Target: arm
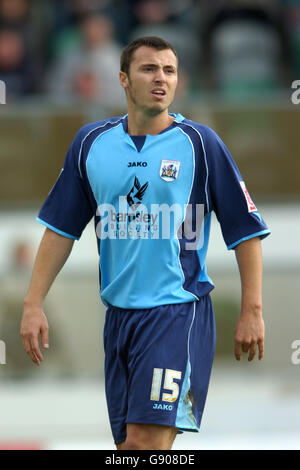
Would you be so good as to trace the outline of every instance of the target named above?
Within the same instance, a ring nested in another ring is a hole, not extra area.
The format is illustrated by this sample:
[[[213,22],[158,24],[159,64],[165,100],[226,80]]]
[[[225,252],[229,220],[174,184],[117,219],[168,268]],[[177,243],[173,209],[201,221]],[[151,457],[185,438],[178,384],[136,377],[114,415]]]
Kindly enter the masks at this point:
[[[41,241],[35,261],[29,288],[25,298],[20,332],[22,337],[25,350],[30,356],[33,362],[38,365],[44,359],[39,347],[38,337],[41,335],[41,340],[44,348],[48,348],[48,324],[47,319],[43,311],[43,302],[53,282],[65,263],[71,252],[73,246],[74,240],[62,236],[47,228]]]
[[[239,244],[235,249],[236,257],[240,273],[242,294],[241,307],[241,313],[236,326],[235,333],[235,358],[240,361],[242,352],[249,353],[248,360],[251,361],[255,355],[257,345],[259,352],[259,360],[263,359],[264,349],[264,323],[262,315],[262,256],[261,243],[260,238],[256,237]]]

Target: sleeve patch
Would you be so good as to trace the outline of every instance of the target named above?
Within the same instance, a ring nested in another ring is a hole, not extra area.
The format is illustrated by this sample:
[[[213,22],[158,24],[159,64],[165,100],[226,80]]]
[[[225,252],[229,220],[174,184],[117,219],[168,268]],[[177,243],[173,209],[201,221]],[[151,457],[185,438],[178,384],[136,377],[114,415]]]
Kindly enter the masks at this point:
[[[248,192],[244,181],[240,181],[240,184],[244,194],[247,203],[248,209],[249,214],[251,212],[257,211],[257,209],[250,196]]]

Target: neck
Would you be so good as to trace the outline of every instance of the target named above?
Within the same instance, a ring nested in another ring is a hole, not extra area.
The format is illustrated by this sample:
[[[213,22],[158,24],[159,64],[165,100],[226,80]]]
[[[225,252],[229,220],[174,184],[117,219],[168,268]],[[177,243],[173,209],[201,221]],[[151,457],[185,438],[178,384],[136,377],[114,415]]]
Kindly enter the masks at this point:
[[[154,116],[145,116],[145,114],[136,112],[131,112],[128,109],[128,134],[133,135],[144,135],[148,134],[152,135],[156,135],[158,134],[171,125],[174,120],[174,117],[169,115],[167,110]]]

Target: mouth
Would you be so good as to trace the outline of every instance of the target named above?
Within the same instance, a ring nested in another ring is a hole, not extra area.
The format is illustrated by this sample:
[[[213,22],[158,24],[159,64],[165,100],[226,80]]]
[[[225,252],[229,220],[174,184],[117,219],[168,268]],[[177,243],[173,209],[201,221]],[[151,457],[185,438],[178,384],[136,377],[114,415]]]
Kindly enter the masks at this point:
[[[166,95],[166,91],[164,89],[160,88],[156,88],[152,90],[151,93],[154,96],[158,99],[163,99]]]

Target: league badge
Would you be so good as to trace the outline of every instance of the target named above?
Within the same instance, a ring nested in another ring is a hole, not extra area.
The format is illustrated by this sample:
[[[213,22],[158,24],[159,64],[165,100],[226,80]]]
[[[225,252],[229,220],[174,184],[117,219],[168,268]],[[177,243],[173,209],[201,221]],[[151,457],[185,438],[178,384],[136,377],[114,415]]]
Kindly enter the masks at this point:
[[[164,180],[168,182],[173,181],[175,181],[178,177],[180,166],[181,161],[176,161],[164,159],[161,162],[159,173],[160,177]]]
[[[245,184],[244,181],[240,181],[240,184],[244,194],[247,204],[248,208],[248,212],[252,212],[257,211],[257,209],[250,196],[248,192]]]

